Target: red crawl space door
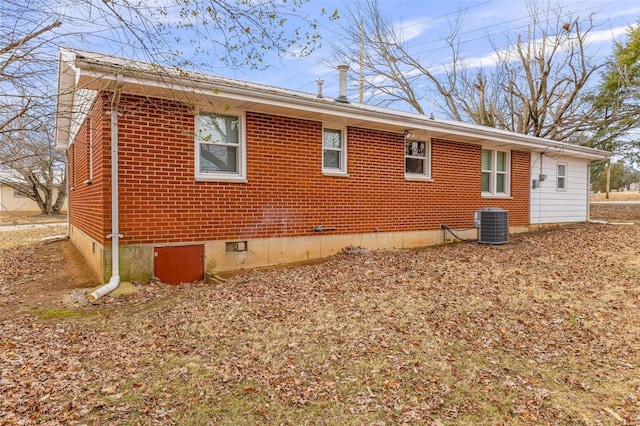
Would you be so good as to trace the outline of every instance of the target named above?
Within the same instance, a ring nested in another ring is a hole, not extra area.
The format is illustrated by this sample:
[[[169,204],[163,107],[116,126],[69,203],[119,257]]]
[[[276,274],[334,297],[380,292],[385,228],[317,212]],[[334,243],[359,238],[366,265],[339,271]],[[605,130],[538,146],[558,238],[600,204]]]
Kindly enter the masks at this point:
[[[162,283],[172,284],[189,283],[204,279],[204,245],[189,245],[185,246],[176,246],[154,247],[154,274]]]

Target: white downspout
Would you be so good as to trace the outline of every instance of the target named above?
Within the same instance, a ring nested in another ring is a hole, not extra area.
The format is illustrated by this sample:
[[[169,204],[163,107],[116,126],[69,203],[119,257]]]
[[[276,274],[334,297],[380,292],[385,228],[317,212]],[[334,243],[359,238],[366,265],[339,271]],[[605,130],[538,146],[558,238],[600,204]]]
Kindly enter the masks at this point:
[[[65,169],[66,179],[67,214],[67,238],[71,239],[71,222],[70,217],[71,203],[70,199],[71,195],[70,190],[70,175],[69,171],[71,166],[70,161],[69,149],[67,148],[66,152],[67,162]]]
[[[88,296],[90,302],[93,302],[117,288],[120,283],[119,268],[119,239],[121,236],[119,233],[119,201],[118,178],[118,105],[120,98],[123,81],[123,75],[119,73],[116,76],[116,87],[111,104],[110,117],[111,115],[111,179],[112,227],[111,234],[107,236],[112,238],[112,275],[109,282],[99,288]]]

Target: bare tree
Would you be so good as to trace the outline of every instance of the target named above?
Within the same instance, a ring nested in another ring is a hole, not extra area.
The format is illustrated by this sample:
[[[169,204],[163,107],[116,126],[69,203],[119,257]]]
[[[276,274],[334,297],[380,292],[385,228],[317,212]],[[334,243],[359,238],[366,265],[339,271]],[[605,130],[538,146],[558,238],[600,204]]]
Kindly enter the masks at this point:
[[[575,18],[560,7],[543,10],[531,1],[528,5],[529,21],[528,29],[523,34],[505,35],[506,43],[500,44],[488,34],[493,47],[490,66],[484,66],[462,58],[460,32],[463,20],[461,15],[451,24],[451,33],[445,40],[450,52],[447,63],[435,64],[419,52],[414,52],[403,37],[402,29],[397,28],[381,14],[376,0],[367,1],[345,12],[346,20],[343,29],[346,35],[344,45],[337,46],[337,55],[347,63],[358,63],[360,56],[355,40],[364,37],[364,63],[366,89],[374,102],[386,104],[403,101],[418,113],[425,114],[424,104],[429,101],[428,93],[436,93],[441,108],[449,118],[557,140],[570,140],[588,127],[588,117],[580,101],[587,85],[602,66],[587,54],[588,36],[595,26],[590,16],[584,19]],[[365,31],[359,31],[362,22]]]
[[[301,6],[310,0],[266,0],[257,2],[238,0],[174,0],[163,2],[151,2],[123,0],[2,0],[0,25],[0,167],[12,170],[11,177],[2,182],[37,202],[43,213],[58,213],[66,195],[66,181],[59,178],[63,173],[65,161],[62,154],[55,151],[51,131],[55,125],[55,108],[58,47],[64,45],[99,46],[99,50],[156,64],[196,68],[211,68],[219,66],[267,68],[267,57],[306,56],[318,46],[317,17],[301,15]],[[60,186],[59,198],[52,200],[54,186]],[[323,10],[322,14],[334,19],[338,14],[330,15]],[[167,68],[157,67],[158,73]]]
[[[4,0],[2,7],[2,20],[0,24],[0,127],[0,166],[3,170],[0,180],[0,184],[10,186],[18,193],[35,201],[44,214],[59,213],[66,197],[66,182],[64,178],[64,156],[55,150],[51,136],[54,123],[54,88],[51,70],[55,70],[55,51],[50,51],[59,35],[56,31],[63,23],[51,14],[44,3],[29,0],[22,2]],[[53,199],[54,187],[59,187],[57,198]]]
[[[11,168],[0,168],[4,173],[0,174],[0,184],[8,186],[23,196],[35,201],[43,214],[60,214],[67,194],[67,181],[65,171],[65,155],[55,149],[53,138],[53,128],[42,126],[39,131],[31,131],[27,132],[17,131],[10,137],[20,139],[13,140],[9,143],[3,144],[0,148],[11,147],[13,159],[3,161]]]
[[[0,136],[18,131],[28,131],[32,129],[31,120],[27,119],[31,110],[37,109],[46,102],[50,102],[51,95],[43,92],[43,78],[53,66],[52,60],[54,55],[42,56],[42,52],[56,36],[53,31],[61,26],[61,21],[48,15],[44,10],[36,12],[30,9],[31,1],[17,3],[13,0],[4,0],[2,7],[2,18],[0,25]]]
[[[265,0],[257,1],[235,0],[172,0],[160,2],[152,2],[125,0],[56,0],[56,11],[68,33],[80,32],[87,44],[96,41],[102,44],[109,44],[111,53],[161,64],[194,67],[235,67],[266,68],[270,65],[266,59],[273,55],[277,57],[300,57],[310,55],[320,44],[320,36],[317,31],[318,20],[324,17],[336,19],[337,11],[330,13],[323,8],[319,16],[304,14],[301,9],[309,0]]]

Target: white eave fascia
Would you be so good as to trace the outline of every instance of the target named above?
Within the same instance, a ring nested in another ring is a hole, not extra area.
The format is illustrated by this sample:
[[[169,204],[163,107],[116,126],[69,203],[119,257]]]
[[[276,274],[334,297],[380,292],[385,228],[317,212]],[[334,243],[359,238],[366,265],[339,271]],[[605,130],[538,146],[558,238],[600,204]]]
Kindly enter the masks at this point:
[[[231,98],[248,102],[262,100],[270,105],[285,107],[295,106],[306,111],[322,114],[326,114],[331,110],[331,115],[348,119],[373,121],[397,128],[415,130],[423,130],[427,132],[438,130],[445,132],[453,136],[461,136],[467,138],[485,139],[499,144],[516,145],[541,152],[550,149],[595,160],[608,158],[611,154],[606,151],[515,133],[488,127],[429,118],[423,115],[407,113],[400,111],[379,108],[358,104],[347,104],[337,103],[330,100],[306,99],[275,94],[262,94],[240,88],[219,88],[215,96]]]
[[[611,157],[612,153],[602,150],[536,137],[483,126],[474,125],[445,121],[439,124],[439,120],[435,119],[433,125],[441,124],[440,128],[453,134],[468,136],[475,135],[500,144],[511,145],[517,145],[531,150],[537,152],[545,152],[550,149],[555,154],[564,154],[576,156],[593,160],[603,160]]]
[[[96,94],[96,92],[78,87],[78,83],[81,70],[75,66],[75,53],[63,48],[59,54],[59,65],[58,88],[56,111],[56,131],[55,136],[56,148],[59,150],[66,150],[73,142],[78,131],[88,114]]]
[[[56,111],[56,127],[55,140],[57,149],[62,150],[66,149],[69,143],[70,127],[72,118],[73,102],[75,87],[75,76],[76,72],[73,68],[71,61],[73,56],[66,51],[61,49],[59,53],[58,74],[58,87]]]
[[[521,147],[532,151],[543,152],[547,150],[594,160],[603,160],[609,158],[612,154],[606,151],[525,135],[488,127],[447,120],[434,119],[418,114],[361,104],[349,104],[339,103],[330,98],[319,98],[311,94],[212,76],[196,72],[186,71],[165,67],[157,67],[149,64],[80,51],[81,57],[75,57],[75,65],[78,70],[78,81],[84,78],[97,84],[102,81],[101,87],[110,85],[117,72],[122,72],[127,80],[137,85],[169,90],[191,96],[195,94],[215,98],[262,104],[350,120],[355,120],[383,125],[394,131],[412,130],[422,130],[426,132],[441,132],[468,139],[476,139],[498,144]],[[118,63],[109,63],[110,59]],[[162,70],[164,75],[157,71]]]

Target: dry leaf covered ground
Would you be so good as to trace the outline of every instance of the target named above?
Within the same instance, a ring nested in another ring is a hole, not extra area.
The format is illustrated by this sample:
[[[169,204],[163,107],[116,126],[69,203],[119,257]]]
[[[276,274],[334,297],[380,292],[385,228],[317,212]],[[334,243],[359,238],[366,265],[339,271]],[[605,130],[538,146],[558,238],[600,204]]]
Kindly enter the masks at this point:
[[[511,238],[510,244],[496,247],[462,243],[415,251],[346,252],[320,264],[251,272],[231,277],[224,284],[171,286],[137,283],[139,294],[122,300],[107,296],[99,306],[75,307],[64,300],[87,272],[54,249],[69,242],[12,246],[0,250],[0,424],[354,424],[382,425],[401,424],[576,424],[593,425],[640,424],[640,226],[582,225],[544,230]],[[51,292],[35,306],[23,292],[38,290]],[[634,216],[640,223],[640,207],[635,207]],[[63,280],[57,278],[63,271],[69,275]]]

